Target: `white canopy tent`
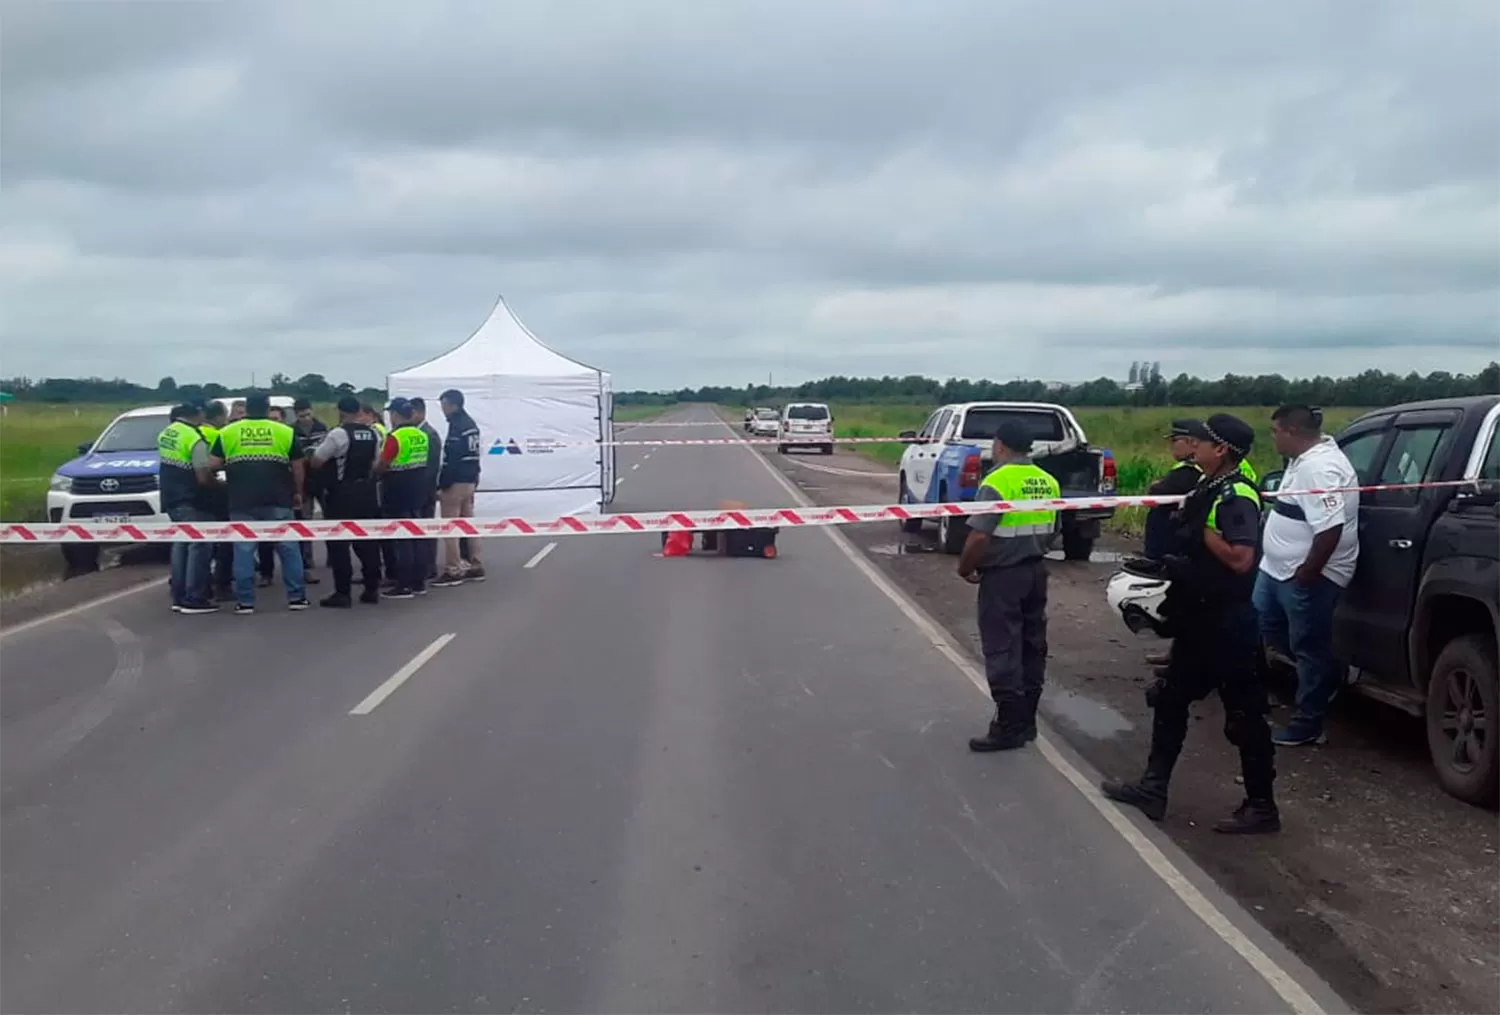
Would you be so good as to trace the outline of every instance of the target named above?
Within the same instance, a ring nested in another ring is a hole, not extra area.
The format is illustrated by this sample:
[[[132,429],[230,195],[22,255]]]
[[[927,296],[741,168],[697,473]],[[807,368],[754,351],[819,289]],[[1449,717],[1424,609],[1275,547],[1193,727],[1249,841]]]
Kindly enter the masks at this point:
[[[391,398],[419,396],[428,402],[430,422],[442,433],[447,432],[437,407],[440,393],[453,388],[465,394],[465,407],[482,431],[481,470],[475,509],[478,517],[513,516],[541,517],[601,511],[614,497],[615,449],[599,444],[612,434],[612,388],[609,374],[566,357],[543,344],[514,315],[501,296],[487,320],[467,341],[439,357],[388,376],[387,385]]]

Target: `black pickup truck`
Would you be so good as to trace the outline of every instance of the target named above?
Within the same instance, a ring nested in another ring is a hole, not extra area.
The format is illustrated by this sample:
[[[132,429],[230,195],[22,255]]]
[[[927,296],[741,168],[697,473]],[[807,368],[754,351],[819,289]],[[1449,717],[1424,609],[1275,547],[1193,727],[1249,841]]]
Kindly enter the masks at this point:
[[[1497,659],[1500,655],[1500,452],[1497,448],[1500,396],[1482,396],[1397,405],[1368,413],[1350,424],[1336,439],[1365,485],[1468,480],[1470,485],[1365,493],[1360,502],[1360,555],[1356,573],[1335,614],[1334,651],[1348,664],[1354,690],[1425,718],[1429,748],[1440,782],[1451,795],[1475,804],[1494,804],[1500,784],[1500,704],[1497,700]]]

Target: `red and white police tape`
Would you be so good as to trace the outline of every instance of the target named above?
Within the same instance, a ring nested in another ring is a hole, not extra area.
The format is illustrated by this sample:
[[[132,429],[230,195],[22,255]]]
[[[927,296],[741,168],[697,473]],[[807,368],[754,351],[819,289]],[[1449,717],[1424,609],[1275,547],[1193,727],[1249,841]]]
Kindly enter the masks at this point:
[[[1071,511],[1131,507],[1155,507],[1180,503],[1182,496],[1106,496],[1039,500],[758,509],[639,512],[574,515],[538,519],[516,518],[329,520],[259,522],[243,521],[204,523],[93,523],[74,521],[55,523],[0,523],[0,543],[164,543],[202,541],[225,542],[290,540],[308,541],[471,537],[486,538],[737,529],[814,527],[1038,510]],[[1323,495],[1346,492],[1373,492],[1435,487],[1478,487],[1479,480],[1455,481],[1284,491],[1270,496]]]

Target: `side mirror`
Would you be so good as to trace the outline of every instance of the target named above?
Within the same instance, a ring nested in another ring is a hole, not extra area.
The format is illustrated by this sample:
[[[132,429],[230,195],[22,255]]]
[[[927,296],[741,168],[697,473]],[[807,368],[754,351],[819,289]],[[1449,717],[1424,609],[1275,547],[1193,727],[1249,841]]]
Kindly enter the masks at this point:
[[[911,443],[915,442],[918,436],[917,431],[911,430],[905,430],[898,433],[898,437],[902,442]]]
[[[84,442],[77,445],[77,453],[80,455],[84,455],[88,454],[93,445],[93,442]]]
[[[1278,490],[1281,484],[1284,474],[1284,470],[1279,470],[1266,473],[1261,477],[1260,484],[1260,491],[1263,493],[1272,493]]]

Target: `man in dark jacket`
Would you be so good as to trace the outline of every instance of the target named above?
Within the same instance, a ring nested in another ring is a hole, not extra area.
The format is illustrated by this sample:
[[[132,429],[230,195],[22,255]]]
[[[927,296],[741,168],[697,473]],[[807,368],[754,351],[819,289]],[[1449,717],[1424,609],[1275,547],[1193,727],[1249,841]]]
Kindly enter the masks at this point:
[[[294,402],[294,429],[297,442],[301,446],[305,460],[311,462],[312,456],[329,432],[329,427],[315,416],[310,400],[299,396]],[[326,515],[326,476],[321,469],[309,468],[305,488],[306,502],[296,516],[301,519],[313,519],[315,505]],[[303,541],[301,548],[305,570],[314,567],[313,543]],[[308,575],[309,584],[316,583],[316,579]]]
[[[418,396],[408,400],[412,408],[412,420],[429,438],[426,482],[429,495],[421,510],[421,516],[427,518],[435,517],[437,510],[437,491],[443,456],[443,438],[427,420],[425,399]],[[437,539],[424,539],[418,549],[425,568],[425,577],[432,581],[438,577],[437,559],[438,543]]]
[[[464,395],[455,388],[441,393],[440,404],[448,423],[447,435],[443,445],[443,458],[438,484],[442,518],[473,518],[475,508],[475,496],[480,474],[481,439],[479,427],[464,409]],[[444,570],[432,584],[439,587],[455,586],[466,581],[483,581],[486,575],[480,560],[479,540],[470,540],[470,561],[467,568],[462,567],[458,538],[446,538],[444,542]]]

